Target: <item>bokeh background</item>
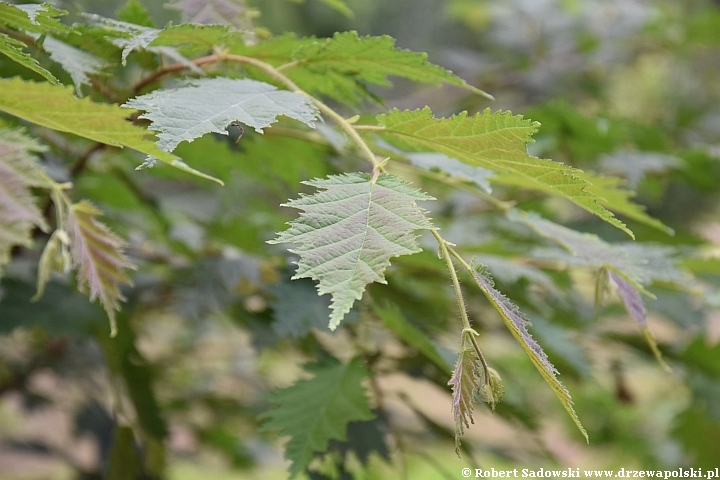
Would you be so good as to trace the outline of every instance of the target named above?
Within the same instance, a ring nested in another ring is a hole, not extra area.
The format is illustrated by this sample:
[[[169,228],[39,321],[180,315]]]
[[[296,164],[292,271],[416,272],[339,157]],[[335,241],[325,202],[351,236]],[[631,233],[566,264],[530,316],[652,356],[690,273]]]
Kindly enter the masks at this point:
[[[630,221],[639,241],[652,243],[696,277],[686,289],[656,283],[651,289],[658,300],[647,300],[652,328],[673,372],[662,371],[616,298],[607,302],[596,319],[593,304],[594,275],[584,269],[542,269],[523,256],[537,244],[527,233],[496,219],[495,213],[471,194],[446,190],[432,212],[464,252],[480,255],[504,291],[530,315],[534,333],[559,369],[591,438],[586,445],[539,374],[480,296],[469,293],[470,310],[478,323],[486,353],[506,381],[506,400],[494,416],[481,404],[465,440],[468,450],[461,460],[454,454],[449,392],[440,373],[431,371],[407,346],[387,336],[380,339],[382,355],[395,366],[377,380],[386,394],[383,448],[371,444],[368,467],[358,470],[356,457],[343,478],[459,479],[461,467],[514,468],[663,469],[681,467],[720,468],[720,1],[698,0],[347,0],[350,17],[319,1],[251,0],[234,5],[257,10],[251,21],[261,37],[287,32],[324,37],[350,28],[364,35],[391,35],[399,47],[428,53],[429,59],[495,96],[494,103],[451,87],[433,88],[395,80],[392,87],[371,89],[384,103],[363,105],[356,113],[431,106],[437,116],[491,109],[511,110],[543,123],[530,152],[536,155],[625,179],[649,212],[677,231],[674,237]],[[312,287],[289,291],[277,278],[289,275],[262,250],[268,232],[281,229],[289,214],[274,207],[297,192],[297,180],[354,164],[319,149],[302,155],[307,163],[293,171],[282,147],[270,152],[251,133],[239,156],[220,165],[237,162],[236,170],[274,168],[266,173],[270,194],[236,177],[223,192],[203,190],[174,176],[156,178],[168,241],[156,252],[175,272],[163,291],[149,267],[136,277],[120,348],[107,343],[95,325],[104,318],[83,299],[51,285],[42,303],[13,303],[9,292],[32,292],[32,283],[19,280],[33,263],[32,254],[16,259],[2,286],[6,294],[0,306],[0,480],[101,478],[119,429],[112,405],[166,437],[168,479],[286,479],[281,439],[258,430],[263,394],[307,376],[301,368],[318,346],[341,357],[349,335],[316,331],[309,339],[290,341],[270,326],[282,295],[304,295],[312,302]],[[408,318],[450,353],[457,345],[456,311],[444,275],[423,269],[434,252],[418,260],[400,258],[388,285],[369,289],[374,298],[395,297]],[[77,188],[97,198],[113,226],[138,245],[148,213],[122,182],[106,180],[103,169],[121,168],[112,163],[93,167],[76,180]],[[494,194],[581,231],[595,233],[608,241],[627,242],[623,233],[559,201],[500,186]],[[113,18],[121,1],[53,1],[73,16],[85,11]],[[184,148],[181,156],[192,159],[212,150],[220,158],[233,148],[225,139],[206,138]],[[144,2],[157,25],[182,21],[182,13],[159,2]],[[127,380],[132,402],[112,395],[117,377]],[[217,0],[197,20],[208,20],[234,1]],[[251,19],[220,14],[214,18],[247,27]],[[208,249],[208,238],[234,247]],[[230,216],[222,209],[239,205]]]

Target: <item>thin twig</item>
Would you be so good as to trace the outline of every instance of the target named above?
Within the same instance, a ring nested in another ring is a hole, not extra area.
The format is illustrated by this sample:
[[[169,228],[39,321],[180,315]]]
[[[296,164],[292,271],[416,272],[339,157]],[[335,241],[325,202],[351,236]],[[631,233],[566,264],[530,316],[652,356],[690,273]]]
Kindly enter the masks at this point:
[[[133,87],[133,93],[136,94],[140,92],[144,87],[153,83],[166,74],[179,71],[190,68],[189,65],[182,63],[177,63],[168,65],[156,71],[152,74],[137,82]],[[207,56],[198,58],[192,61],[193,64],[198,67],[209,64],[216,63],[221,60],[217,54],[213,54]]]

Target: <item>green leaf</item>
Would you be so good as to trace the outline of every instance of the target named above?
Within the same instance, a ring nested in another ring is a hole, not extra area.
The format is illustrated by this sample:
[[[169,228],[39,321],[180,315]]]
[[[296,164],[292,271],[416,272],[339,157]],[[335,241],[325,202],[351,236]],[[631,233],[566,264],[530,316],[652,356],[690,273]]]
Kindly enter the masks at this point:
[[[152,41],[156,39],[161,30],[147,27],[131,23],[115,20],[92,14],[86,14],[86,17],[103,27],[107,29],[109,34],[106,38],[111,41],[114,45],[122,49],[121,58],[122,65],[126,65],[128,55],[133,51],[139,49],[146,49]]]
[[[378,116],[378,122],[386,128],[380,132],[384,137],[396,140],[413,150],[439,152],[473,166],[481,167],[513,178],[522,183],[565,198],[633,236],[632,232],[609,211],[602,206],[602,198],[592,193],[588,187],[592,185],[581,176],[581,172],[563,164],[530,156],[527,152],[527,144],[532,141],[532,135],[537,131],[539,124],[526,119],[519,115],[514,116],[509,112],[491,112],[488,108],[481,114],[470,116],[465,112],[450,118],[435,119],[429,107],[419,110],[402,112],[396,109],[389,113]]]
[[[272,327],[277,334],[283,337],[301,338],[305,336],[314,328],[321,330],[327,328],[327,320],[329,309],[327,298],[318,296],[312,281],[306,279],[302,279],[297,281],[281,283],[270,288],[270,292],[275,296],[275,300],[269,303],[274,313],[274,320]]]
[[[56,130],[73,134],[109,145],[119,147],[128,147],[139,151],[181,170],[223,184],[220,181],[188,166],[176,156],[158,149],[154,142],[146,138],[148,135],[146,130],[133,125],[125,119],[131,112],[114,105],[97,103],[93,102],[88,99],[79,99],[74,96],[71,88],[27,81],[16,77],[11,79],[0,79],[0,110],[36,124]]]
[[[54,17],[66,15],[66,11],[55,9],[51,3],[44,3],[40,5],[34,4],[14,5],[4,2],[0,2],[0,24],[5,25],[16,30],[24,32],[47,33],[66,33],[70,31],[69,27],[65,26]]]
[[[374,181],[368,174],[352,173],[304,182],[323,191],[294,200],[284,205],[304,211],[297,220],[289,223],[291,227],[269,243],[294,243],[300,246],[289,251],[300,255],[297,272],[293,278],[312,278],[319,281],[318,290],[319,295],[332,293],[332,302],[329,328],[334,331],[355,301],[360,299],[367,284],[373,282],[386,283],[383,272],[390,264],[391,257],[420,252],[414,233],[418,229],[435,229],[422,211],[416,204],[416,200],[432,200],[433,198],[411,187],[395,175],[382,174]]]
[[[588,436],[573,407],[572,399],[567,389],[557,378],[558,373],[539,344],[531,336],[527,329],[530,324],[517,307],[506,297],[494,288],[494,284],[484,271],[475,271],[473,276],[476,283],[502,318],[505,324],[540,373],[553,390],[563,406],[584,436],[588,441]]]
[[[313,127],[317,114],[311,99],[292,92],[277,89],[273,86],[265,83],[247,79],[232,79],[219,77],[211,79],[189,80],[180,88],[157,91],[129,100],[123,107],[142,109],[148,112],[139,117],[151,120],[151,129],[159,131],[158,147],[171,152],[182,141],[190,142],[206,133],[213,132],[227,135],[226,127],[233,121],[239,121],[252,127],[262,134],[262,129],[277,121],[277,116],[282,115],[295,119]]]
[[[463,80],[441,67],[427,62],[427,54],[394,48],[394,39],[388,36],[370,37],[361,37],[354,31],[336,33],[330,38],[300,45],[292,53],[293,63],[283,71],[302,88],[313,93],[327,95],[340,101],[354,103],[368,96],[363,88],[358,86],[357,81],[379,85],[390,85],[386,76],[399,76],[413,81],[438,85],[445,83],[455,85],[485,96],[492,98],[483,91],[469,85]]]
[[[132,23],[107,18],[92,14],[86,16],[108,32],[106,38],[116,46],[122,49],[121,58],[122,64],[125,65],[129,54],[136,50],[145,50],[160,54],[168,55],[176,61],[184,63],[190,68],[202,73],[196,66],[173,49],[167,48],[171,46],[190,46],[195,51],[210,51],[214,46],[222,44],[224,39],[230,35],[228,27],[217,25],[204,25],[184,24],[175,26],[171,25],[162,30]]]
[[[636,193],[619,187],[623,185],[623,180],[615,177],[607,177],[594,174],[588,171],[578,173],[578,177],[592,184],[585,189],[589,192],[601,198],[598,203],[604,207],[612,211],[671,235],[674,235],[674,230],[667,226],[657,219],[649,216],[645,211],[645,206],[631,202],[630,200]]]
[[[129,23],[136,24],[141,26],[153,28],[155,24],[148,11],[139,0],[129,0],[115,12],[118,20]]]
[[[46,230],[47,225],[41,212],[36,203],[36,199],[30,191],[30,187],[49,187],[49,181],[42,170],[36,163],[30,151],[44,148],[17,130],[0,129],[0,275],[3,267],[9,262],[11,249],[17,245],[28,246],[32,245],[32,230],[36,227]]]
[[[263,427],[264,430],[278,429],[282,435],[290,435],[290,441],[286,444],[285,457],[293,462],[290,471],[291,479],[303,471],[311,462],[314,452],[325,452],[330,440],[347,440],[346,430],[347,424],[354,421],[369,420],[373,418],[361,381],[370,375],[360,358],[356,358],[346,364],[336,363],[324,366],[314,366],[308,369],[315,377],[310,380],[302,380],[290,387],[273,392],[268,395],[267,400],[276,406],[259,417],[268,420]]]
[[[22,42],[10,37],[4,33],[0,32],[0,53],[6,56],[15,62],[39,74],[45,78],[50,82],[54,84],[59,84],[58,79],[53,76],[50,72],[41,66],[36,59],[25,53],[22,51],[27,46]]]
[[[46,36],[42,44],[43,50],[47,51],[51,59],[61,65],[64,70],[68,72],[75,85],[78,96],[81,96],[81,85],[89,85],[89,80],[88,75],[101,73],[99,72],[108,66],[103,60],[54,38],[50,36]]]
[[[89,201],[84,200],[72,206],[68,216],[68,228],[71,236],[73,260],[78,267],[78,289],[83,293],[88,293],[91,302],[98,298],[109,316],[111,327],[111,337],[117,333],[116,319],[116,310],[120,309],[119,302],[125,300],[119,289],[120,284],[131,284],[124,270],[136,268],[123,253],[125,242],[96,219],[102,212],[93,206]]]
[[[424,333],[406,321],[400,310],[396,305],[387,303],[385,306],[374,305],[374,310],[384,325],[406,343],[418,349],[425,357],[431,361],[443,371],[449,374],[451,369],[445,359],[440,355],[435,347]]]

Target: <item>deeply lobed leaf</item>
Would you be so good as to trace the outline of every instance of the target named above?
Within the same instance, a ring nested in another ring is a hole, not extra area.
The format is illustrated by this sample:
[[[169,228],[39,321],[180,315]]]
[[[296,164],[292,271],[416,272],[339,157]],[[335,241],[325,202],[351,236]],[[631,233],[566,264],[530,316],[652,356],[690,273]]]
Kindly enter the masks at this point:
[[[302,380],[290,387],[270,393],[266,399],[276,407],[261,414],[260,418],[269,420],[263,425],[263,430],[278,429],[282,435],[287,435],[291,437],[285,448],[285,457],[293,462],[290,468],[291,479],[303,471],[311,462],[314,452],[325,452],[330,440],[347,440],[346,429],[349,422],[374,419],[361,383],[370,374],[360,358],[356,358],[346,364],[335,363],[327,366],[315,366],[308,370],[315,375],[311,380]]]
[[[601,205],[603,199],[589,190],[591,184],[577,173],[583,173],[563,164],[531,156],[527,152],[526,144],[532,141],[532,135],[537,131],[539,124],[509,112],[491,112],[489,108],[480,114],[468,116],[466,112],[447,118],[436,119],[426,106],[423,110],[405,111],[394,110],[388,114],[378,115],[378,122],[385,127],[381,134],[386,138],[396,141],[413,150],[439,152],[473,166],[481,167],[502,174],[510,174],[523,184],[528,183],[549,193],[562,196],[632,236],[632,232],[610,212]]]
[[[290,251],[300,255],[297,272],[293,278],[312,278],[319,281],[318,290],[319,295],[330,293],[332,298],[329,328],[334,331],[355,301],[360,299],[367,284],[373,282],[385,283],[384,274],[391,257],[416,253],[420,250],[413,232],[419,229],[435,229],[423,212],[416,204],[416,200],[432,200],[433,198],[415,189],[395,175],[381,174],[374,182],[368,174],[353,173],[302,182],[323,191],[291,201],[283,206],[304,210],[299,218],[290,223],[290,228],[268,243],[294,243],[300,245]]]
[[[212,132],[227,134],[226,128],[232,121],[239,121],[260,131],[275,122],[280,114],[295,119],[313,127],[317,114],[311,99],[292,92],[277,89],[273,86],[265,83],[247,79],[220,78],[192,80],[188,81],[180,88],[156,91],[130,100],[123,106],[129,108],[136,108],[148,112],[139,117],[151,120],[151,129],[159,131],[158,147],[166,151],[172,151],[182,141],[190,142],[206,133]]]
[[[89,295],[90,301],[99,299],[110,319],[111,325],[111,335],[114,336],[117,330],[115,319],[116,312],[119,308],[119,302],[125,300],[119,289],[119,285],[131,283],[125,271],[136,268],[123,253],[126,243],[105,225],[95,219],[103,213],[93,206],[89,201],[84,200],[71,207],[68,217],[68,229],[70,234],[72,246],[71,252],[74,262],[78,267],[78,287],[80,291]]]

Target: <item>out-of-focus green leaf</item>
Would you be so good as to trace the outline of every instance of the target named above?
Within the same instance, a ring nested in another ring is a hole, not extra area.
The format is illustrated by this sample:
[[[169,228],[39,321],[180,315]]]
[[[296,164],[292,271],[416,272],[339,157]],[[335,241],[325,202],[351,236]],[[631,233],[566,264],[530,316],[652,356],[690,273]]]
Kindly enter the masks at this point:
[[[315,375],[313,379],[300,381],[288,388],[275,391],[268,395],[267,400],[276,406],[262,414],[261,418],[268,420],[264,425],[264,430],[279,429],[280,433],[291,437],[285,448],[285,457],[293,462],[289,472],[292,479],[307,467],[312,459],[314,452],[325,452],[330,440],[347,440],[347,424],[353,421],[370,420],[374,417],[370,409],[361,381],[370,374],[360,359],[356,358],[346,364],[336,363],[324,366],[315,366],[307,370]]]
[[[318,296],[314,282],[307,279],[300,279],[289,282],[283,282],[271,287],[270,292],[276,298],[270,304],[274,311],[273,329],[279,336],[299,338],[305,336],[314,328],[321,330],[327,330],[327,318],[330,312],[329,307],[329,298]]]

